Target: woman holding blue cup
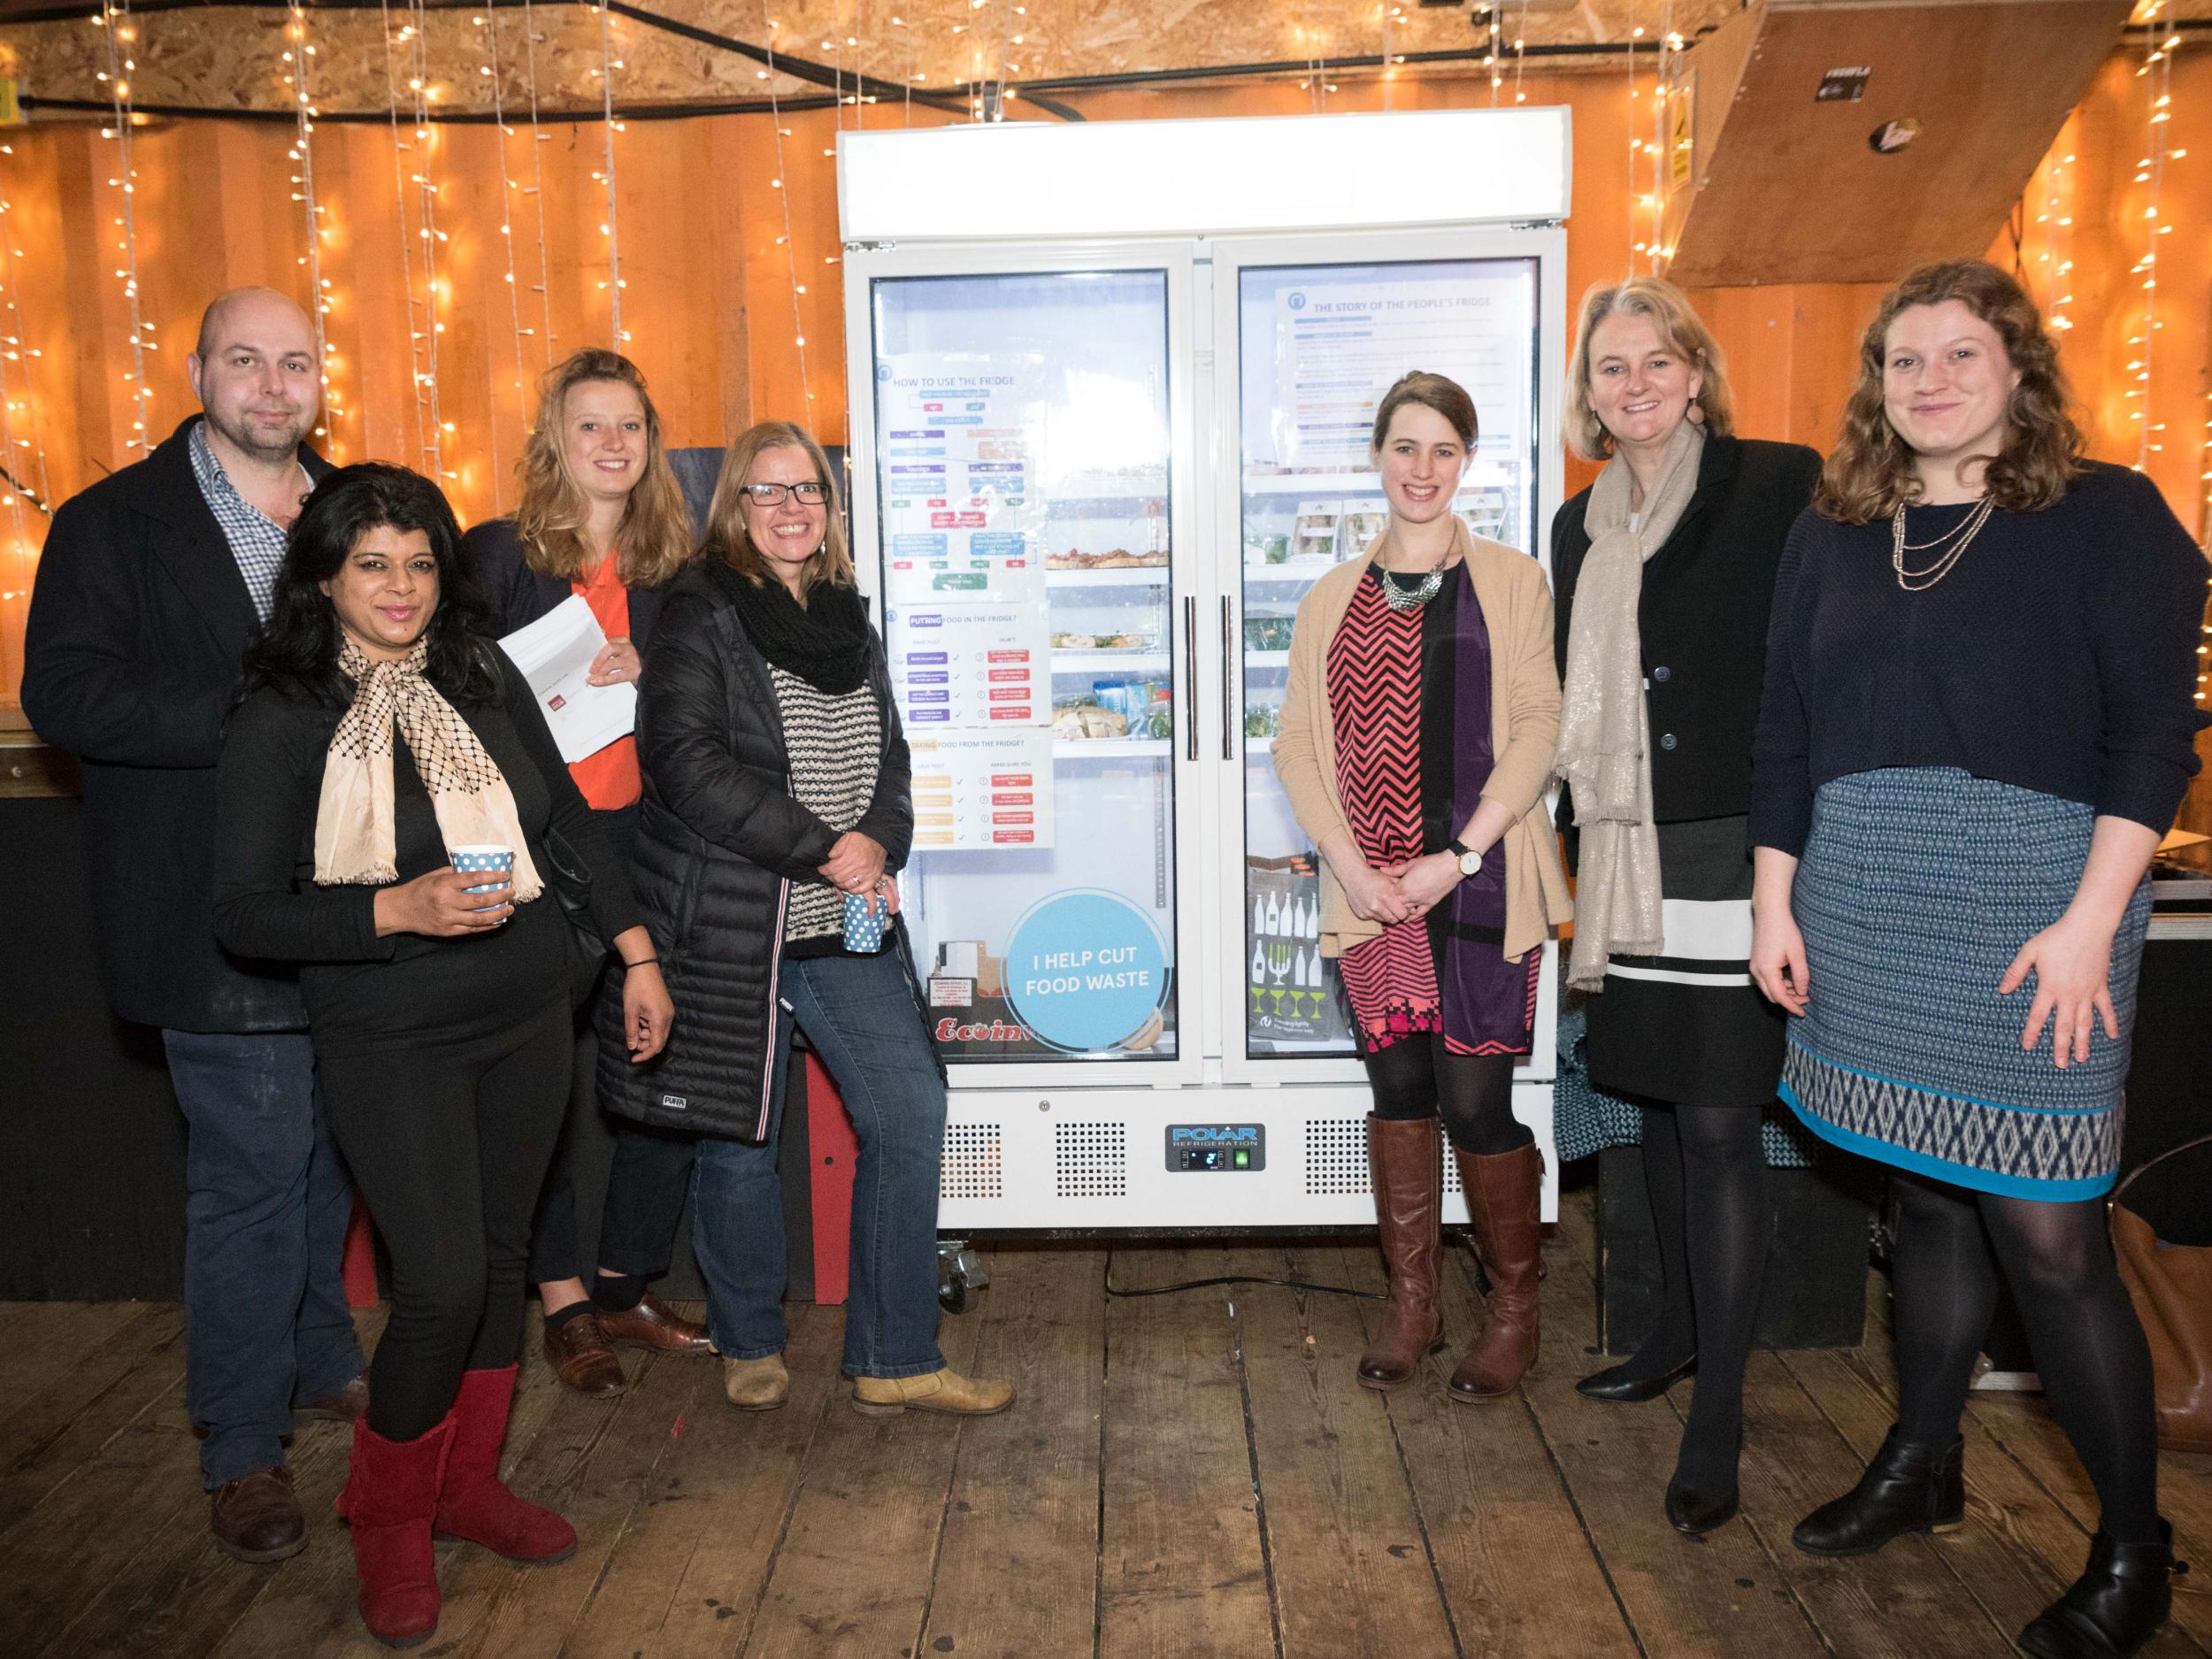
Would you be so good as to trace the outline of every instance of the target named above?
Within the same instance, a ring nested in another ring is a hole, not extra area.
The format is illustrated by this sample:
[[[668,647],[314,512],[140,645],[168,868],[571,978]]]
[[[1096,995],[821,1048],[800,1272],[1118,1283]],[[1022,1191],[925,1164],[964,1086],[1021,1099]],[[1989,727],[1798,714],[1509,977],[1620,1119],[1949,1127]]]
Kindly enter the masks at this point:
[[[439,1612],[432,1528],[522,1562],[555,1562],[573,1552],[575,1535],[565,1519],[516,1498],[496,1478],[520,1343],[529,1220],[568,1099],[572,1048],[569,925],[557,903],[542,902],[557,837],[589,870],[594,919],[626,964],[621,1014],[626,1052],[642,1062],[664,1044],[673,1013],[625,872],[570,779],[526,680],[480,632],[481,604],[458,561],[458,526],[435,485],[403,468],[360,465],[337,471],[315,488],[295,525],[266,632],[250,650],[220,760],[217,930],[225,947],[242,956],[298,963],[330,1123],[391,1254],[390,1318],[370,1369],[371,1398],[339,1507],[351,1525],[363,1620],[381,1641],[411,1646],[434,1630]]]
[[[727,449],[710,506],[704,557],[674,582],[663,606],[638,712],[644,794],[635,874],[640,898],[688,1013],[682,1038],[655,1064],[630,1069],[600,1058],[600,1096],[611,1111],[701,1134],[694,1196],[695,1253],[708,1284],[710,1327],[733,1407],[769,1410],[787,1402],[784,1236],[775,1147],[794,1025],[835,1078],[857,1134],[843,1364],[863,1413],[998,1411],[1012,1402],[1010,1385],[962,1376],[947,1366],[937,1342],[936,1217],[946,1094],[897,912],[895,879],[913,836],[909,754],[892,698],[884,648],[857,590],[829,465],[815,439],[796,426],[769,421],[743,432]]]

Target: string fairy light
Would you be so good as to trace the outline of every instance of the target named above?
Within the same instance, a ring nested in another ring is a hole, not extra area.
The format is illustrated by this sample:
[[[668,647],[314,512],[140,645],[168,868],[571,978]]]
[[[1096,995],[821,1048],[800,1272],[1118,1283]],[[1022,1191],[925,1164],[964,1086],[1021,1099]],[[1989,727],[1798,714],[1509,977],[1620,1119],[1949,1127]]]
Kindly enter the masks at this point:
[[[540,280],[534,288],[541,300],[541,337],[543,367],[551,367],[554,334],[550,308],[549,262],[545,215],[541,145],[552,141],[552,134],[541,132],[535,49],[541,39],[535,24],[532,0],[522,0],[526,41],[526,81],[528,96],[533,184],[524,190],[534,201]]]
[[[2044,200],[2034,222],[2043,228],[2043,245],[2035,262],[2041,266],[2047,296],[2045,312],[2048,328],[2062,334],[2076,326],[2066,309],[2073,303],[2072,274],[2075,265],[2071,254],[2073,218],[2070,210],[2067,170],[2077,162],[2070,146],[2073,118],[2070,115],[2053,147],[2045,171]]]
[[[14,244],[13,203],[0,178],[0,314],[4,314],[4,326],[0,327],[0,485],[4,485],[11,511],[20,511],[17,498],[28,493],[27,472],[36,478],[35,494],[30,497],[32,506],[50,513],[53,499],[38,403],[31,381],[30,364],[43,357],[42,351],[30,346],[19,303],[14,262],[24,255]],[[31,435],[26,439],[15,428],[15,416],[23,414]],[[13,159],[13,144],[0,143],[0,156]],[[19,544],[27,557],[32,550],[19,532]],[[31,466],[24,467],[21,451],[30,450]]]
[[[27,599],[38,554],[27,525],[26,504],[50,515],[52,501],[35,399],[30,387],[29,361],[42,355],[27,345],[13,274],[13,204],[0,180],[0,311],[5,314],[4,332],[0,334],[0,508],[6,509],[13,563],[0,593],[0,603]],[[35,464],[36,494],[26,483],[22,450],[33,450]],[[13,158],[12,144],[0,144],[0,157]],[[33,434],[27,440],[19,430],[19,414]]]
[[[1653,191],[1647,194],[1638,191],[1638,162],[1645,144],[1640,134],[1635,103],[1640,95],[1636,81],[1637,43],[1645,34],[1641,25],[1632,26],[1626,47],[1627,97],[1629,101],[1626,123],[1628,135],[1627,177],[1628,211],[1626,216],[1629,242],[1628,273],[1633,276],[1637,267],[1637,256],[1647,253],[1655,244],[1640,239],[1636,229],[1639,206],[1650,207],[1657,201],[1655,168]],[[1632,1],[1626,14],[1632,19],[1634,14]]]
[[[2145,221],[2145,254],[2131,269],[2140,279],[2144,296],[2141,335],[2130,337],[2130,344],[2139,346],[2140,357],[2130,364],[2138,385],[2127,395],[2140,403],[2133,417],[2141,426],[2135,471],[2147,471],[2151,455],[2163,450],[2155,435],[2165,431],[2165,423],[2153,420],[2152,389],[2157,334],[2163,326],[2157,316],[2158,238],[2170,228],[2161,222],[2161,194],[2167,157],[2166,127],[2170,120],[2171,99],[2171,57],[2179,37],[2172,35],[2162,42],[2154,26],[2169,0],[2151,0],[2144,13],[2147,47],[2145,63],[2136,71],[2139,78],[2151,77],[2146,157],[2140,160],[2135,181],[2147,185]]]
[[[518,408],[528,419],[519,297],[516,275],[512,233],[513,180],[509,171],[507,141],[511,134],[504,114],[502,66],[500,62],[496,8],[488,13],[472,16],[472,26],[485,30],[486,61],[480,66],[480,74],[488,80],[495,133],[500,179],[499,232],[503,264],[503,278],[509,298],[514,350],[514,387]],[[489,423],[488,437],[494,517],[502,511],[501,491],[504,478],[497,437],[500,420],[495,418]]]
[[[1650,266],[1653,275],[1660,274],[1673,251],[1665,236],[1665,206],[1674,157],[1669,128],[1672,111],[1683,91],[1679,85],[1685,42],[1673,25],[1673,0],[1663,0],[1658,50],[1658,62],[1654,90],[1653,135],[1647,148],[1653,173]]]
[[[599,227],[607,242],[610,278],[600,284],[610,295],[610,334],[616,345],[629,342],[631,336],[621,326],[621,294],[626,286],[620,270],[614,136],[624,128],[613,115],[613,73],[623,65],[612,53],[611,17],[605,0],[597,6],[602,60],[598,73],[602,81],[604,155],[605,219]]]
[[[282,59],[289,67],[284,78],[291,88],[296,113],[296,138],[288,156],[299,170],[292,175],[293,199],[302,204],[304,250],[296,261],[306,268],[310,315],[314,330],[323,420],[314,434],[327,440],[333,460],[339,457],[334,432],[343,404],[331,377],[334,361],[327,339],[326,319],[332,311],[331,284],[322,274],[321,245],[326,234],[322,218],[326,209],[318,201],[313,161],[313,134],[318,111],[313,104],[311,69],[317,49],[310,39],[303,0],[289,0],[287,35],[291,42]]]
[[[96,24],[103,28],[107,69],[96,73],[96,80],[108,86],[114,125],[103,133],[118,143],[118,172],[108,182],[121,193],[121,211],[114,220],[119,233],[117,247],[125,262],[114,273],[122,282],[128,304],[131,371],[123,378],[132,387],[134,436],[125,442],[125,449],[150,449],[150,388],[144,354],[157,346],[143,311],[138,271],[134,198],[136,181],[132,134],[134,119],[130,88],[136,33],[127,0],[104,0]]]
[[[402,141],[399,121],[399,97],[388,0],[380,0],[380,12],[383,20],[388,105],[393,157],[396,232],[403,265],[403,289],[408,334],[418,457],[429,457],[434,474],[441,470],[435,405],[429,400],[434,382],[435,354],[434,335],[422,326],[416,298],[417,242],[408,234],[407,189],[409,176],[406,155],[415,155],[416,179],[423,178],[419,138],[412,143]],[[413,42],[414,25],[403,25],[396,43],[406,46]],[[434,321],[434,296],[430,295],[431,319]],[[425,369],[426,342],[428,345],[429,370]],[[427,250],[421,250],[423,259],[428,261]]]
[[[1521,0],[1521,7],[1513,44],[1515,55],[1515,103],[1518,104],[1525,102],[1526,96],[1523,82],[1523,73],[1525,58],[1525,39],[1528,18],[1529,0]]]
[[[815,400],[807,365],[806,340],[799,301],[802,290],[797,279],[788,191],[785,188],[784,128],[781,122],[779,95],[774,77],[774,50],[776,19],[767,19],[765,78],[767,81],[774,138],[775,175],[770,186],[780,196],[784,234],[778,240],[786,250],[787,276],[791,288],[795,345],[798,357],[802,387],[806,403]]]

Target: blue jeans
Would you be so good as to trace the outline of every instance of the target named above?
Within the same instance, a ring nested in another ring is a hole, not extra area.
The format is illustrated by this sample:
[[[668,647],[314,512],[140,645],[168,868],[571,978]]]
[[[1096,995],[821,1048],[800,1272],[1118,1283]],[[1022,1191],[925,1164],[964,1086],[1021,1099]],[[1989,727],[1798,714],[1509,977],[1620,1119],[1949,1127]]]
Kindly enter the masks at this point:
[[[857,1136],[842,1370],[850,1375],[889,1379],[928,1374],[945,1363],[937,1344],[936,1217],[947,1097],[904,968],[894,951],[872,956],[786,959],[774,1063],[779,1073],[788,1062],[791,1026],[802,1029],[839,1086]],[[709,1292],[710,1326],[725,1357],[756,1358],[782,1351],[787,1333],[781,1306],[787,1261],[776,1156],[783,1090],[779,1079],[768,1140],[760,1146],[711,1137],[699,1141],[694,1193],[694,1246]]]
[[[363,1371],[365,1363],[343,1294],[342,1257],[352,1205],[351,1183],[326,1123],[309,1038],[304,1033],[211,1034],[163,1032],[173,1086],[188,1122],[186,1302],[188,1412],[208,1432],[200,1449],[203,1482],[210,1488],[282,1462],[294,1405],[334,1392]]]

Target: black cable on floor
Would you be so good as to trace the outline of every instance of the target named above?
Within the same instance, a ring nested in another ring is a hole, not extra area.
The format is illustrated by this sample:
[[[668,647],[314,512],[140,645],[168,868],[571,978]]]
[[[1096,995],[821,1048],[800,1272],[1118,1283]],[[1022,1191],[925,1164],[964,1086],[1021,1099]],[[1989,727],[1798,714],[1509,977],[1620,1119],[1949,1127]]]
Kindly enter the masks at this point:
[[[1263,1285],[1324,1294],[1341,1294],[1366,1299],[1386,1300],[1386,1293],[1294,1279],[1244,1275],[1221,1276],[1161,1286],[1125,1289],[1116,1286],[1112,1280],[1113,1252],[1108,1251],[1103,1286],[1110,1296],[1125,1298],[1164,1294],[1226,1285]]]

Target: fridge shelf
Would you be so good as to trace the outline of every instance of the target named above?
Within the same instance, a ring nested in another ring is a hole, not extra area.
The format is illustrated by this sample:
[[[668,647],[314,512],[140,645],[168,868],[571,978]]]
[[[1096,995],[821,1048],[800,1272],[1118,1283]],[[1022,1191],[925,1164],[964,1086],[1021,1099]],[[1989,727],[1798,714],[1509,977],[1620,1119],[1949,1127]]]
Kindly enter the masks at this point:
[[[1171,667],[1171,658],[1165,652],[1146,653],[1101,650],[1061,649],[1052,652],[1054,674],[1078,674],[1088,672],[1164,672]]]
[[[1257,585],[1277,583],[1305,586],[1341,562],[1336,559],[1310,557],[1279,562],[1246,562],[1244,568],[1248,583]]]
[[[1054,739],[1053,750],[1056,759],[1101,759],[1137,756],[1166,756],[1171,753],[1173,743],[1171,739],[1136,738],[1122,737],[1093,739]]]
[[[1171,570],[1166,565],[1144,566],[1130,566],[1080,570],[1047,570],[1046,580],[1048,588],[1069,588],[1138,586],[1165,587],[1171,580]]]
[[[1244,653],[1243,663],[1248,669],[1287,669],[1290,654],[1287,649],[1278,650],[1248,650]]]

